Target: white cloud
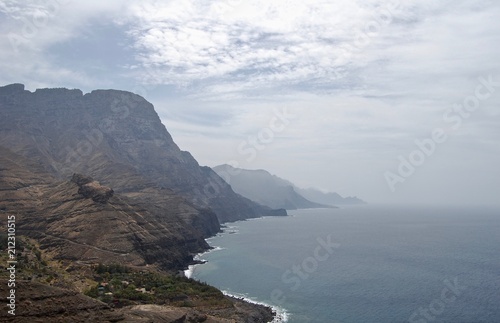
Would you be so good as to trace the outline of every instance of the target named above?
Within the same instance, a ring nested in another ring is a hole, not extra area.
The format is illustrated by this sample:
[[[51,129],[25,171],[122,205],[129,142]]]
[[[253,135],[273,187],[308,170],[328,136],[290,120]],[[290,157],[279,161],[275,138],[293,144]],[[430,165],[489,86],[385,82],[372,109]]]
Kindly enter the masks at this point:
[[[141,52],[140,59],[147,66],[166,67],[159,72],[165,77],[158,79],[163,83],[190,82],[197,80],[214,78],[238,81],[242,78],[255,82],[259,85],[271,82],[296,83],[319,78],[333,79],[337,77],[337,68],[354,62],[348,60],[351,51],[359,50],[360,46],[355,39],[368,24],[376,22],[377,17],[369,6],[350,1],[327,2],[319,1],[281,1],[271,2],[215,1],[205,6],[193,1],[184,1],[179,4],[154,2],[132,8],[139,19],[131,33],[135,37],[137,49]],[[389,23],[381,22],[380,29]]]
[[[133,90],[138,89],[151,100],[181,148],[192,151],[202,164],[214,165],[243,157],[237,153],[238,144],[267,126],[274,110],[286,107],[295,110],[298,116],[253,162],[243,165],[249,168],[267,168],[304,186],[318,186],[378,200],[403,199],[411,200],[422,188],[419,183],[426,183],[427,187],[444,187],[453,172],[474,172],[481,168],[478,162],[468,162],[462,157],[472,153],[479,160],[498,160],[498,109],[500,89],[454,132],[452,138],[419,172],[418,178],[395,195],[386,192],[382,174],[396,165],[398,155],[406,155],[414,149],[414,139],[427,137],[434,128],[443,126],[443,113],[455,103],[459,103],[474,92],[478,77],[491,75],[500,80],[500,2],[491,0],[437,1],[426,0],[394,1],[389,2],[352,0],[282,0],[270,1],[216,0],[208,2],[190,0],[168,1],[78,1],[52,0],[47,2],[6,0],[0,3],[0,81],[4,83],[25,82],[28,88],[54,86],[83,87],[88,90],[99,87],[111,87]],[[9,33],[22,33],[26,19],[33,22],[34,17],[46,22],[14,52],[8,38]],[[110,44],[88,42],[102,31],[97,26],[112,25]],[[94,44],[103,47],[97,56],[87,60]],[[49,9],[53,3],[62,3],[57,11]],[[439,190],[429,189],[428,197],[433,194],[439,195]],[[494,179],[499,173],[488,168]],[[446,164],[450,168],[439,176]]]

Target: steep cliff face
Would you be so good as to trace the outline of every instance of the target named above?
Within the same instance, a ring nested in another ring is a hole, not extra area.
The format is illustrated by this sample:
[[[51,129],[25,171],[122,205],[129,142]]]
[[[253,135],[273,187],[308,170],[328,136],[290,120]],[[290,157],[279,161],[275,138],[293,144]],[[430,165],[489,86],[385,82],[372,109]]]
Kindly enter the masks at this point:
[[[97,263],[111,264],[118,263],[140,270],[178,271],[192,261],[192,255],[209,248],[204,238],[220,231],[220,221],[230,221],[268,214],[285,215],[284,210],[278,211],[260,206],[234,193],[228,185],[209,168],[200,166],[189,153],[181,151],[175,144],[150,104],[142,98],[130,93],[118,91],[96,91],[85,95],[79,90],[55,89],[38,90],[33,93],[25,90],[21,83],[0,88],[0,219],[7,219],[6,215],[15,215],[17,235],[34,238],[40,249],[69,274],[76,270],[75,278],[82,280]],[[189,310],[163,306],[154,310],[125,308],[119,313],[112,312],[101,303],[67,290],[50,288],[45,285],[22,282],[34,297],[22,296],[29,306],[19,312],[21,321],[31,321],[32,317],[80,321],[135,321],[146,318],[156,321],[184,321],[190,317],[208,318],[207,322],[228,322],[269,321],[272,316],[271,309],[231,299],[232,306],[214,314],[223,318],[214,318],[194,309]],[[211,308],[202,308],[201,312],[212,312]],[[37,297],[38,292],[45,294],[43,298]]]
[[[252,200],[263,205],[273,208],[281,208],[289,210],[309,208],[317,208],[332,207],[332,206],[316,203],[305,198],[297,192],[293,184],[288,181],[271,174],[264,170],[248,170],[236,168],[229,165],[218,165],[212,169],[229,183],[235,192]]]
[[[297,208],[316,208],[333,207],[336,205],[344,205],[367,204],[364,201],[356,197],[343,197],[334,192],[323,192],[317,189],[311,188],[306,189],[300,188],[289,181],[275,176],[264,170],[247,170],[233,167],[229,165],[219,165],[212,169],[230,184],[234,191],[258,203],[274,208],[296,209]]]
[[[145,207],[129,204],[126,198],[116,195],[103,200],[95,201],[94,196],[86,196],[78,185],[70,181],[49,188],[41,195],[42,204],[38,207],[42,216],[23,218],[21,230],[38,239],[43,246],[57,253],[59,259],[85,261],[109,263],[123,263],[138,266],[156,264],[165,269],[180,268],[191,259],[190,254],[204,250],[208,247],[201,233],[183,224],[181,217],[190,215],[197,216],[196,210],[186,205],[174,204],[176,208],[184,207],[183,213],[169,210],[160,221]]]
[[[366,204],[366,202],[362,200],[355,196],[343,197],[337,193],[333,192],[323,192],[317,189],[311,188],[305,189],[299,188],[295,188],[299,193],[310,200],[321,203],[332,205],[357,205]]]
[[[170,189],[201,207],[210,208],[215,212],[221,222],[239,220],[269,214],[271,210],[242,197],[232,191],[231,187],[209,168],[201,167],[189,153],[179,149],[160,120],[152,105],[140,96],[127,92],[112,90],[97,90],[84,95],[80,90],[56,89],[40,89],[33,92],[25,91],[22,84],[14,84],[0,88],[0,144],[23,156],[34,160],[41,164],[44,169],[58,178],[67,179],[74,173],[88,174],[119,193],[131,195],[146,189]]]
[[[0,221],[7,219],[7,215],[15,215],[16,223],[17,274],[16,279],[16,317],[4,311],[0,314],[0,321],[13,322],[53,321],[62,322],[135,322],[139,321],[164,322],[249,322],[253,317],[255,322],[266,322],[272,319],[272,309],[228,298],[223,306],[176,307],[172,305],[132,305],[117,309],[111,308],[103,302],[85,296],[80,292],[92,286],[95,273],[93,269],[98,263],[123,265],[135,270],[155,273],[176,271],[192,260],[191,255],[209,248],[203,237],[219,230],[219,223],[213,211],[198,208],[170,190],[163,189],[160,194],[154,190],[137,192],[133,199],[123,195],[87,176],[76,174],[68,181],[58,180],[45,171],[41,165],[0,146]],[[0,283],[6,287],[9,272],[0,273]],[[41,254],[36,255],[32,249],[34,245]],[[200,295],[192,294],[193,299],[199,299]],[[2,258],[2,262],[7,261],[6,253]]]
[[[206,250],[208,246],[203,237],[218,231],[219,226],[215,213],[205,210],[200,210],[172,192],[165,191],[157,205],[150,203],[149,199],[131,199],[120,194],[114,194],[113,190],[86,176],[74,175],[70,181],[57,181],[24,158],[0,146],[0,214],[15,214],[18,232],[37,239],[40,243],[42,248],[47,250],[57,259],[65,261],[81,261],[91,263],[121,263],[136,266],[141,266],[154,264],[163,269],[179,269],[191,261],[192,254]]]

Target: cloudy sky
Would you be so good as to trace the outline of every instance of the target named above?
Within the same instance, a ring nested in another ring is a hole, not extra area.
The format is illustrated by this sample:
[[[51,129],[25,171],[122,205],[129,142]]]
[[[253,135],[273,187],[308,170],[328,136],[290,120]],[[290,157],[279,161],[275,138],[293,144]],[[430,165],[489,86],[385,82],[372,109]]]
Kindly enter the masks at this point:
[[[224,163],[250,169],[264,168],[303,187],[316,187],[346,195],[356,195],[372,203],[500,203],[500,2],[496,0],[414,0],[402,1],[340,0],[288,0],[140,1],[2,0],[0,4],[0,84],[23,83],[32,91],[40,87],[60,87],[79,88],[86,92],[99,88],[114,88],[136,92],[154,104],[163,122],[181,149],[190,151],[202,165],[213,166]]]

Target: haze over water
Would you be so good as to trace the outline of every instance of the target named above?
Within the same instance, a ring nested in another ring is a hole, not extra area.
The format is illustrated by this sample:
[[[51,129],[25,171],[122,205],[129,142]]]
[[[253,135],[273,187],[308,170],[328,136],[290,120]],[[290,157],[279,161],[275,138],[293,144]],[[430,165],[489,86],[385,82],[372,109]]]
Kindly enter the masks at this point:
[[[208,240],[211,245],[224,248],[201,256],[209,263],[195,267],[194,278],[210,283],[226,291],[285,308],[289,314],[289,322],[500,322],[500,280],[498,274],[500,267],[498,248],[500,244],[500,210],[484,208],[422,207],[397,207],[365,206],[341,209],[323,209],[290,211],[291,217],[272,217],[231,224],[224,234]],[[329,237],[338,245],[327,258],[324,252],[314,253]]]

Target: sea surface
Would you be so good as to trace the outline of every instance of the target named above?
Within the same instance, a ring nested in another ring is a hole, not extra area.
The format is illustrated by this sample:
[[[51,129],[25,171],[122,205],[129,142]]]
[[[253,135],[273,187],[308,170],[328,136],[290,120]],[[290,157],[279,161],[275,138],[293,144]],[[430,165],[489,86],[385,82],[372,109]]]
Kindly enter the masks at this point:
[[[325,322],[500,322],[500,210],[491,208],[358,206],[336,209],[318,209],[289,211],[290,217],[269,217],[227,224],[224,234],[208,239],[210,245],[217,248],[200,256],[208,262],[190,269],[193,278],[207,282],[231,294],[272,305],[280,310],[285,320],[290,323]]]

